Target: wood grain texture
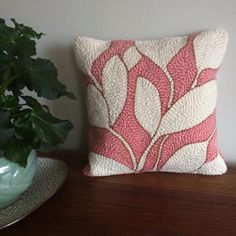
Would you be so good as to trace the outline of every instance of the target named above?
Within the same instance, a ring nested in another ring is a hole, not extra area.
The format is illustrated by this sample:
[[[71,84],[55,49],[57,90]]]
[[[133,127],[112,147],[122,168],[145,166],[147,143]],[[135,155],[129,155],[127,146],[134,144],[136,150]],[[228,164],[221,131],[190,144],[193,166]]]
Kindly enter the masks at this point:
[[[161,235],[176,236],[202,235],[212,236],[223,235],[231,236],[236,235],[236,166],[231,166],[226,174],[222,176],[209,177],[196,175],[160,173],[152,173],[148,174],[93,178],[83,176],[81,170],[85,163],[82,157],[75,153],[60,153],[59,158],[63,160],[68,164],[70,172],[67,181],[57,194],[45,204],[26,218],[10,227],[0,231],[0,236],[31,235],[58,236],[79,235],[83,236],[90,235],[101,235],[138,236]]]

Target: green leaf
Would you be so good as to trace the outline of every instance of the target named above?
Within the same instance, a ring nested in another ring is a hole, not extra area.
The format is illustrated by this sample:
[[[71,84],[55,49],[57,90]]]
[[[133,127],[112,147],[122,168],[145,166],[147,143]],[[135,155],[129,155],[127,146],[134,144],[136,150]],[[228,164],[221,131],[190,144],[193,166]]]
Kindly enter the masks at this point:
[[[66,96],[71,99],[76,100],[76,98],[74,94],[69,92],[67,92]]]
[[[43,110],[43,108],[41,104],[34,98],[29,96],[21,96],[21,98],[25,101],[28,106],[32,108],[36,111],[40,111],[39,112]]]
[[[15,28],[7,26],[2,18],[0,21],[0,50],[4,50],[13,58],[16,56],[24,55],[27,54],[28,56],[35,55],[36,53],[35,41],[32,39],[36,38],[38,39],[42,36],[41,32],[40,35],[31,28],[23,25],[24,24],[18,24],[13,18],[12,21],[14,22]]]
[[[72,128],[73,126],[70,121],[66,120],[62,120],[54,117],[50,114],[44,111],[39,112],[34,110],[31,114],[31,119],[34,127],[42,143],[46,144],[50,144],[50,146],[54,146],[60,144],[58,143],[63,143],[69,132]]]
[[[0,157],[6,154],[7,158],[22,165],[26,164],[27,155],[31,149],[41,150],[45,151],[50,150],[56,145],[63,142],[71,129],[73,125],[67,120],[63,120],[56,118],[51,115],[48,107],[39,103],[36,99],[28,96],[23,96],[24,89],[27,88],[31,91],[36,92],[38,96],[53,100],[65,95],[70,98],[75,99],[74,95],[66,91],[66,86],[58,81],[58,77],[57,70],[53,63],[48,60],[39,58],[35,58],[36,52],[36,40],[41,38],[43,34],[35,32],[32,28],[18,23],[12,18],[13,26],[8,26],[3,19],[0,18]],[[25,102],[22,104],[19,100],[20,96]]]
[[[18,97],[17,97],[10,95],[0,95],[0,106],[4,107],[4,108],[9,110],[14,109],[18,109],[19,107],[18,101],[19,103]]]
[[[54,117],[49,113],[44,110],[43,108],[39,109],[38,104],[37,107],[32,109],[27,109],[22,116],[20,116],[16,119],[14,123],[16,134],[18,139],[22,139],[26,143],[30,144],[34,149],[42,151],[47,151],[52,150],[52,148],[60,143],[63,143],[69,132],[73,127],[70,121],[66,120],[62,120]],[[35,107],[34,100],[32,106]]]
[[[29,38],[35,38],[40,39],[42,35],[45,35],[42,33],[38,33],[32,29],[32,28],[16,22],[17,21],[13,18],[11,18],[11,21],[14,23],[15,27],[16,30],[20,31],[23,36]]]
[[[29,90],[33,91],[32,90],[36,91],[36,92],[39,97],[43,97],[52,100],[56,99],[62,96],[66,96],[73,97],[73,95],[72,94],[67,92],[66,90],[66,86],[61,83],[57,80],[58,75],[57,70],[53,63],[48,60],[40,58],[36,58],[38,59],[32,59],[32,66],[30,70],[30,78],[28,78],[27,86]]]
[[[32,148],[26,145],[21,141],[16,138],[17,137],[13,137],[7,142],[5,151],[4,156],[6,159],[12,162],[17,163],[22,166],[25,167],[26,167],[27,163],[27,159],[32,149]]]
[[[23,110],[17,114],[17,116],[14,121],[15,133],[16,137],[20,140],[24,140],[24,143],[28,143],[29,144],[34,148],[36,149],[38,146],[37,146],[39,143],[39,138],[37,134],[35,129],[34,129],[32,121],[30,116],[32,111],[31,109],[25,109]]]
[[[21,96],[22,100],[23,98],[24,100],[25,101],[27,106],[31,107],[34,111],[41,112],[45,112],[50,113],[50,110],[48,106],[43,104],[40,104],[35,98],[28,96]]]
[[[15,72],[17,76],[17,80],[16,80],[9,86],[9,90],[13,90],[14,89],[19,91],[26,87],[27,86],[29,86],[29,82],[27,82],[31,80],[30,71],[31,66],[32,68],[32,59],[26,53],[25,55],[18,57],[14,59],[14,66]],[[34,88],[30,88],[31,92],[33,89]]]
[[[10,121],[11,117],[9,112],[6,110],[2,108],[0,108],[0,128],[7,128],[11,127],[11,123]]]
[[[6,53],[7,52],[0,51],[0,72],[4,70],[6,67],[6,65],[8,61],[8,57]]]
[[[35,41],[25,37],[21,36],[21,37],[15,39],[14,44],[14,48],[11,52],[15,55],[21,56],[25,55],[30,56],[36,55],[36,45]]]
[[[21,55],[26,54],[31,55],[35,55],[36,53],[35,43],[34,39],[40,39],[43,34],[42,33],[38,33],[31,28],[22,24],[16,23],[15,19],[11,19],[14,24],[14,28],[6,25],[4,20],[2,18],[0,21],[0,49],[8,51],[12,56],[15,55]]]
[[[3,154],[3,151],[7,140],[13,136],[14,132],[13,126],[12,126],[10,113],[8,111],[1,108],[0,109],[0,156],[4,155]]]
[[[11,41],[12,43],[14,33],[14,29],[10,27],[9,27],[5,24],[5,20],[1,18],[0,19],[0,50],[5,50],[11,47]]]
[[[3,93],[7,90],[12,91],[14,95],[18,96],[21,95],[21,91],[26,87],[31,91],[35,91],[38,96],[53,100],[63,96],[67,96],[70,98],[75,99],[74,95],[66,91],[66,86],[59,82],[57,78],[58,77],[57,70],[53,63],[48,60],[39,58],[36,59],[31,56],[36,55],[36,44],[35,39],[40,39],[43,34],[35,31],[30,27],[17,23],[15,19],[11,19],[14,24],[14,27],[10,27],[6,25],[4,19],[0,19],[0,92]]]

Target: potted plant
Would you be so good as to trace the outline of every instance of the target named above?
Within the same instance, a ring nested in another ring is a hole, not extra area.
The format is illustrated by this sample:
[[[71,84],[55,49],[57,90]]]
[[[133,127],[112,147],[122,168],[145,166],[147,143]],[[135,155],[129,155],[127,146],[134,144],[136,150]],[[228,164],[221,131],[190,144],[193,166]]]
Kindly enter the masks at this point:
[[[40,103],[33,97],[28,95],[27,90],[34,92],[38,97],[42,97],[50,100],[54,100],[62,96],[66,96],[73,99],[74,95],[66,91],[66,86],[59,82],[57,78],[58,74],[55,65],[50,61],[36,56],[36,40],[41,38],[43,34],[35,32],[32,28],[18,23],[12,18],[13,27],[8,26],[3,19],[0,18],[0,208],[5,207],[15,201],[30,185],[36,169],[36,151],[45,152],[51,151],[58,143],[63,143],[68,133],[72,128],[71,122],[67,120],[62,120],[53,116],[47,106]]]

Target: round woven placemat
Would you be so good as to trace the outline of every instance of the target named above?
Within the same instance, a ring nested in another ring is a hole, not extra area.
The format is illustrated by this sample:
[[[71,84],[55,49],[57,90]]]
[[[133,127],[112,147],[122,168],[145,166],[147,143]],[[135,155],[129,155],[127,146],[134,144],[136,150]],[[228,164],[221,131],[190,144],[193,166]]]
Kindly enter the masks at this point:
[[[35,176],[32,184],[29,188],[15,203],[8,207],[0,210],[0,229],[4,228],[22,219],[28,215],[35,210],[45,202],[52,196],[53,196],[64,182],[68,173],[68,169],[65,163],[59,160],[47,158],[38,158],[38,164]]]

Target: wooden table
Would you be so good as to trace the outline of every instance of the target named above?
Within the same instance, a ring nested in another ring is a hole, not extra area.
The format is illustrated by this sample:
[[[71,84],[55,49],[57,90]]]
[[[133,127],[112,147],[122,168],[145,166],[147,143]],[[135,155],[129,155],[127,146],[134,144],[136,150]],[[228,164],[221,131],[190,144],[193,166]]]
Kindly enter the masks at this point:
[[[65,153],[58,156],[68,164],[70,171],[67,181],[57,194],[45,204],[33,213],[21,221],[10,227],[0,231],[0,235],[4,236],[8,235],[13,236],[21,235],[28,236],[35,236],[39,235],[48,236],[96,235],[110,236],[117,235],[121,236],[126,235],[158,236],[165,235],[169,236],[173,235],[178,236],[200,235],[215,236],[222,235],[232,236],[236,236],[236,167],[230,167],[226,175],[215,177],[208,177],[196,175],[159,173],[153,173],[138,175],[129,175],[109,177],[92,178],[83,176],[81,171],[85,161],[77,154]]]

